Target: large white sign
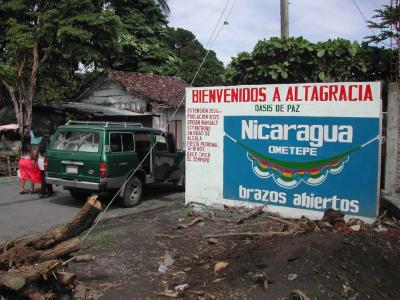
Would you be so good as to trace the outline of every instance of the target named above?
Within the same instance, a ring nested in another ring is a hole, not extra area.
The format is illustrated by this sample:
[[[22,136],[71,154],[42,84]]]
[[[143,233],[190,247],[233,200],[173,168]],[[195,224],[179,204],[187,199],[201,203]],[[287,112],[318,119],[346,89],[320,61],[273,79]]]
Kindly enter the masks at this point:
[[[364,83],[329,83],[188,88],[186,92],[186,130],[187,144],[186,167],[186,202],[199,202],[209,205],[264,205],[270,210],[287,217],[298,217],[305,215],[311,218],[320,218],[325,210],[331,208],[343,211],[348,216],[359,217],[371,222],[376,216],[378,207],[381,116],[381,88],[378,82]]]

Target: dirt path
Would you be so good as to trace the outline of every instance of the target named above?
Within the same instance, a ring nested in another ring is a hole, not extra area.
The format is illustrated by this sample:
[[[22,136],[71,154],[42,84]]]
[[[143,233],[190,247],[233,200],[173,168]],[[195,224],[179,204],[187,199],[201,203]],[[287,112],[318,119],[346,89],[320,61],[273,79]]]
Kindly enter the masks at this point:
[[[85,242],[81,253],[96,255],[96,262],[71,265],[71,270],[77,273],[78,279],[91,288],[91,297],[105,299],[168,299],[160,294],[176,295],[174,290],[176,286],[187,284],[186,289],[178,297],[185,299],[281,299],[288,296],[294,289],[299,289],[311,299],[400,299],[400,253],[399,230],[391,230],[378,233],[374,230],[346,233],[338,231],[325,231],[301,233],[294,236],[270,237],[227,237],[210,241],[202,236],[209,233],[260,231],[283,231],[287,225],[260,217],[246,221],[242,224],[222,222],[217,218],[206,219],[186,229],[177,229],[178,220],[187,217],[187,210],[180,205],[174,205],[166,209],[112,220],[97,227]],[[216,262],[226,262],[228,267],[218,272],[214,272]],[[159,272],[159,266],[166,263],[166,273]],[[264,282],[268,282],[268,288],[264,289]]]

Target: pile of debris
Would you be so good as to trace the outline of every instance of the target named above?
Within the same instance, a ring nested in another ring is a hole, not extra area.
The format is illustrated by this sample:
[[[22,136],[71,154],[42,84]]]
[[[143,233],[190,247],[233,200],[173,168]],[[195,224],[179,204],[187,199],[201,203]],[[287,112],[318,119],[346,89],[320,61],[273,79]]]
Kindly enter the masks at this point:
[[[37,234],[10,241],[0,245],[0,299],[19,299],[23,298],[34,299],[49,299],[54,298],[61,299],[86,299],[86,288],[76,283],[76,276],[72,273],[66,272],[65,269],[70,262],[92,261],[94,257],[85,255],[81,256],[71,256],[71,253],[76,252],[80,247],[80,242],[79,234],[91,227],[96,218],[101,210],[101,203],[97,200],[97,196],[91,196],[71,222],[65,224],[61,227]]]
[[[190,203],[188,206],[188,218],[180,222],[177,227],[179,229],[184,229],[204,220],[208,220],[213,222],[217,222],[242,224],[253,219],[252,225],[257,225],[257,223],[265,219],[277,224],[281,223],[281,226],[273,226],[272,230],[259,232],[252,231],[248,232],[226,232],[203,236],[207,238],[216,238],[234,236],[275,236],[290,235],[308,232],[330,231],[353,232],[372,230],[379,232],[387,232],[392,235],[400,235],[400,221],[394,218],[386,217],[387,211],[377,218],[373,224],[366,224],[363,220],[356,218],[351,218],[345,221],[345,214],[339,210],[329,209],[326,210],[321,220],[311,220],[305,216],[298,219],[281,218],[278,213],[265,212],[265,206],[259,206],[254,208],[242,207],[232,207],[224,206],[223,210],[213,209],[202,204],[196,203]]]
[[[281,273],[271,278],[270,273],[266,271],[267,264],[270,271],[274,268],[281,272],[280,267],[275,266],[271,256],[278,260],[283,258],[283,266],[299,260],[302,256],[306,263],[309,256],[313,257],[308,245],[303,255],[302,245],[327,236],[332,237],[335,232],[344,238],[344,243],[349,243],[356,236],[371,236],[377,232],[381,232],[391,236],[400,237],[400,223],[398,219],[387,217],[385,212],[372,224],[367,224],[357,218],[346,218],[343,212],[331,209],[326,210],[321,220],[311,220],[304,216],[298,219],[283,218],[277,214],[265,211],[264,206],[254,208],[242,207],[230,207],[226,206],[221,209],[214,209],[199,203],[191,203],[186,207],[187,217],[178,220],[176,234],[172,235],[160,234],[156,235],[171,241],[162,241],[165,245],[174,245],[165,251],[165,255],[160,259],[160,266],[157,271],[165,276],[165,283],[158,295],[167,298],[191,297],[195,295],[202,299],[219,299],[228,289],[223,288],[229,284],[236,285],[240,277],[240,286],[246,286],[246,282],[260,286],[266,291],[271,291],[271,284],[276,286],[278,281],[282,281]],[[273,251],[282,251],[279,245],[291,245],[290,238],[279,239],[280,236],[293,237],[300,241],[300,246],[293,247],[294,251],[286,249],[281,256]],[[290,291],[284,299],[312,299],[305,292],[297,288]],[[189,238],[193,244],[199,245],[183,253],[176,250],[183,238]],[[296,282],[298,276],[304,277],[306,272],[297,274],[293,269],[287,269],[284,279],[289,283]],[[343,283],[344,299],[351,299],[357,293],[349,290],[348,284]],[[272,243],[277,245],[272,251]],[[352,254],[353,245],[348,252]],[[322,238],[325,244],[327,238]],[[314,270],[320,271],[314,266]],[[320,253],[317,248],[316,253]],[[272,239],[268,237],[277,237]]]

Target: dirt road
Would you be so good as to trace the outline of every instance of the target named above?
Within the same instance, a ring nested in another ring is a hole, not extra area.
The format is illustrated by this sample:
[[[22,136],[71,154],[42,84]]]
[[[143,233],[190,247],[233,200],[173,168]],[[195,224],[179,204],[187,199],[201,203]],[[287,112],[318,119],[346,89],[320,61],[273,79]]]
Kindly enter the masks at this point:
[[[206,234],[233,232],[277,231],[284,230],[287,225],[262,217],[245,221],[241,223],[221,221],[224,215],[205,219],[187,228],[177,229],[177,223],[188,217],[188,211],[182,206],[173,205],[167,209],[112,220],[96,228],[85,242],[81,253],[92,254],[97,257],[95,262],[72,265],[71,270],[77,273],[78,279],[91,288],[91,294],[94,299],[167,299],[171,297],[186,299],[286,299],[293,290],[300,290],[311,299],[400,299],[400,274],[399,270],[400,258],[399,230],[385,230],[381,232],[371,229],[360,232],[345,232],[337,230],[320,230],[280,237],[228,237],[212,240],[202,237]],[[226,263],[220,272],[215,272],[214,268],[218,262]],[[178,293],[174,290],[180,286],[185,291]]]

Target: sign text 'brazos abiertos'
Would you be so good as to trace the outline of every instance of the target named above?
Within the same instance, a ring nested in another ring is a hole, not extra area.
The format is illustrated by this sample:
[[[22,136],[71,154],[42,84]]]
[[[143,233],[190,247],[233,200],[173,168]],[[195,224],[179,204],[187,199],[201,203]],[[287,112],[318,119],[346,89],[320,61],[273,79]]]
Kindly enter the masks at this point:
[[[260,204],[287,217],[297,217],[305,215],[311,218],[320,218],[325,210],[331,208],[342,211],[348,216],[356,216],[369,221],[376,217],[379,186],[379,170],[381,119],[381,92],[380,82],[366,83],[337,83],[270,85],[193,88],[187,88],[186,105],[186,201],[210,204],[244,205]]]

